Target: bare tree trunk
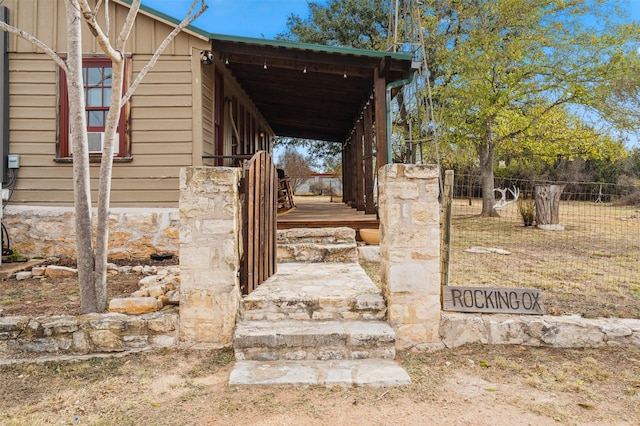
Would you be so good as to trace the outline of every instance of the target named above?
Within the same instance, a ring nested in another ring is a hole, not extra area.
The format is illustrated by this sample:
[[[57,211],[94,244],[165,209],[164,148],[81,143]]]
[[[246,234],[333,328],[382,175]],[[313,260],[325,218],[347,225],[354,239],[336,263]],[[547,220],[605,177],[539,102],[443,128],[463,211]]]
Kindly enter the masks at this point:
[[[101,311],[106,308],[107,298],[106,265],[108,258],[109,216],[110,195],[113,165],[114,144],[120,142],[115,139],[121,107],[121,97],[124,74],[124,58],[112,58],[112,89],[109,112],[105,130],[105,142],[101,160],[97,223],[96,240],[96,265],[94,277],[94,282],[97,304]]]
[[[538,227],[550,227],[550,229],[560,229],[559,211],[561,195],[566,185],[552,184],[554,185],[535,185],[535,192],[536,218],[536,223]]]
[[[482,197],[482,208],[481,217],[498,217],[499,215],[494,208],[495,201],[494,188],[494,172],[493,168],[494,154],[494,148],[492,144],[485,142],[477,147],[480,160]]]
[[[92,235],[90,183],[88,145],[86,127],[84,91],[82,75],[82,64],[81,17],[77,1],[66,1],[67,39],[67,70],[66,75],[68,88],[69,108],[69,123],[71,136],[73,157],[75,215],[78,276],[81,301],[81,313],[87,313],[101,311],[97,303],[93,275],[95,264]]]

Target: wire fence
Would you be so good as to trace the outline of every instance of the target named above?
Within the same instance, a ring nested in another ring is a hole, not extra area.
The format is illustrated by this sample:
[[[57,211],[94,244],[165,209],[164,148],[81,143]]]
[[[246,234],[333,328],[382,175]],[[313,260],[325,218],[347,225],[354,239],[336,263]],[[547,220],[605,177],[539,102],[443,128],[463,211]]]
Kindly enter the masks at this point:
[[[500,217],[480,217],[482,206],[480,179],[476,176],[459,175],[454,178],[454,197],[452,203],[452,228],[449,273],[449,285],[495,287],[536,288],[541,290],[546,314],[580,314],[586,317],[617,317],[640,318],[640,205],[637,201],[640,186],[593,183],[549,182],[500,179],[495,181],[496,197]],[[564,184],[559,207],[559,226],[554,230],[544,230],[534,226],[525,226],[523,218],[527,201],[535,197],[535,185],[552,184]]]

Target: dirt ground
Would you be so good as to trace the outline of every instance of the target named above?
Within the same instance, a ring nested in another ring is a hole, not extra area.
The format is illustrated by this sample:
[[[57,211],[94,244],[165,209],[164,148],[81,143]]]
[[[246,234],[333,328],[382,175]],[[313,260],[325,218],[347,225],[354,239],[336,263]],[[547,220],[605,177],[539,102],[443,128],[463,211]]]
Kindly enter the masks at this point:
[[[398,358],[411,375],[413,385],[397,388],[359,388],[229,387],[226,382],[234,360],[230,350],[205,351],[185,350],[169,350],[128,355],[124,357],[0,366],[0,423],[4,425],[76,424],[107,425],[395,425],[596,425],[640,425],[640,351],[611,348],[595,350],[569,350],[471,345],[451,350],[443,350],[431,353],[401,353]]]
[[[36,364],[0,365],[0,425],[81,424],[104,425],[326,425],[405,425],[426,424],[469,425],[640,424],[640,350],[612,348],[575,350],[546,349],[514,346],[468,346],[429,353],[399,353],[398,358],[412,378],[412,386],[397,388],[356,388],[228,387],[228,377],[233,365],[233,353],[228,350],[204,351],[173,349],[108,358],[94,358],[80,361],[58,360]],[[0,281],[0,316],[25,315],[77,314],[79,310],[77,279],[54,280],[47,278],[18,281],[11,278]],[[140,274],[109,275],[108,284],[110,297],[129,294],[136,289]]]

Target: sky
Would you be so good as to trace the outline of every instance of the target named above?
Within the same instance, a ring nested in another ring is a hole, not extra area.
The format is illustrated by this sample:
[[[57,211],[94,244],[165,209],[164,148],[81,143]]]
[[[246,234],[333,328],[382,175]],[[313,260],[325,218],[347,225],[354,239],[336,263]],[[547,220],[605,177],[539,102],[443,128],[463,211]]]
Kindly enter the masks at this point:
[[[205,0],[209,8],[199,19],[195,21],[194,25],[210,32],[222,34],[260,38],[274,39],[277,34],[285,32],[286,28],[287,17],[292,13],[305,17],[308,15],[307,0]],[[142,0],[142,4],[151,7],[178,19],[183,19],[193,0]]]

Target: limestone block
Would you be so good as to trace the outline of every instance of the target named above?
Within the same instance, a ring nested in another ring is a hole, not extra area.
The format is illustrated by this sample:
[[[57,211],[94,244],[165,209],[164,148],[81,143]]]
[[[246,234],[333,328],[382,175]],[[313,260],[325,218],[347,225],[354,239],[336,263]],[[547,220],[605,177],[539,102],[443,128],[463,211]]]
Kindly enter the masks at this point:
[[[433,181],[436,180],[432,184],[437,186],[437,181],[439,174],[438,166],[433,164],[429,165],[415,164],[405,164],[403,168],[403,174],[406,178],[411,179],[421,179]]]
[[[550,326],[546,331],[542,337],[542,341],[547,345],[556,347],[571,348],[592,348],[604,346],[605,335],[597,326],[575,319],[556,318],[551,322],[549,322]]]
[[[32,276],[36,277],[40,277],[44,275],[46,268],[46,266],[34,266],[31,270]]]
[[[148,349],[149,347],[148,340],[149,342],[149,336],[145,335],[135,335],[133,336],[124,336],[122,340],[125,348],[128,349]]]
[[[29,317],[23,316],[13,316],[11,317],[0,317],[0,334],[6,338],[14,339],[23,332],[29,322]]]
[[[31,278],[32,276],[32,272],[30,271],[20,271],[15,274],[15,278],[19,281]]]
[[[394,182],[388,182],[386,186],[386,190],[389,197],[394,200],[414,200],[418,199],[419,193],[419,189],[417,183],[409,182],[396,181]]]
[[[440,328],[440,332],[442,340],[446,347],[451,348],[463,345],[469,343],[488,343],[489,339],[488,331],[484,322],[479,315],[469,315],[461,314],[443,313]]]
[[[89,330],[89,336],[92,343],[96,350],[104,352],[116,352],[124,350],[124,346],[122,340],[119,336],[108,330]]]
[[[91,343],[85,331],[77,331],[73,333],[72,338],[73,344],[73,348],[77,351],[85,353],[90,352],[91,348]]]
[[[150,286],[146,288],[149,297],[159,298],[161,296],[165,294],[165,285],[161,284],[155,284],[157,285]]]
[[[79,327],[78,322],[75,317],[65,316],[59,317],[44,317],[39,319],[40,326],[45,336],[53,336],[62,334],[67,333],[71,333],[77,331]]]
[[[153,348],[164,348],[174,346],[177,342],[177,337],[174,335],[154,335],[149,337],[149,342]]]
[[[171,290],[166,293],[167,299],[167,303],[171,305],[179,305],[180,303],[180,294],[178,290]]]
[[[171,332],[176,330],[178,325],[178,318],[177,314],[174,313],[170,314],[162,314],[147,320],[147,326],[149,330],[158,333],[166,333]]]
[[[404,324],[394,328],[396,335],[396,339],[395,344],[396,348],[401,350],[408,349],[418,344],[428,343],[428,337],[427,328],[422,324]]]
[[[380,246],[365,245],[367,246],[358,246],[358,256],[360,261],[363,262],[375,263],[379,263],[381,259],[380,250]]]
[[[204,236],[216,235],[233,234],[236,229],[236,225],[235,220],[231,219],[217,219],[211,219],[207,220],[203,220],[201,226],[200,230]]]
[[[419,263],[395,264],[390,266],[387,278],[388,288],[389,293],[413,293],[419,296],[428,295],[440,295],[440,284],[439,280],[433,281],[432,271],[440,266],[437,260],[431,261],[424,261]],[[434,262],[434,265],[429,264]]]
[[[159,308],[157,299],[150,297],[131,297],[127,298],[118,298],[112,299],[109,303],[109,311],[113,312],[129,314],[140,314],[157,311]]]
[[[212,264],[212,251],[210,246],[186,246],[182,245],[180,251],[180,264],[181,268],[209,268]]]
[[[52,265],[48,265],[45,270],[45,276],[52,278],[64,278],[73,277],[77,275],[77,269],[62,266]]]
[[[411,216],[413,224],[417,226],[424,226],[436,224],[439,224],[440,218],[440,209],[438,204],[433,202],[417,202],[412,204],[412,212]]]

